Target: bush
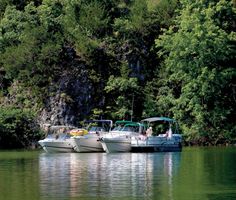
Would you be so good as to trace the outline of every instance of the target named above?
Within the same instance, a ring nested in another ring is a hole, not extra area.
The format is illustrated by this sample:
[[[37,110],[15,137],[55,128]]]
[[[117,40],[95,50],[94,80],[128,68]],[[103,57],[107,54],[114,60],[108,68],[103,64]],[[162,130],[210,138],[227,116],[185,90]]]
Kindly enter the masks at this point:
[[[38,139],[40,138],[41,134],[39,127],[36,123],[34,116],[31,112],[25,111],[21,109],[9,107],[4,107],[6,108],[0,108],[0,147],[1,149],[22,148],[28,148],[35,144]]]

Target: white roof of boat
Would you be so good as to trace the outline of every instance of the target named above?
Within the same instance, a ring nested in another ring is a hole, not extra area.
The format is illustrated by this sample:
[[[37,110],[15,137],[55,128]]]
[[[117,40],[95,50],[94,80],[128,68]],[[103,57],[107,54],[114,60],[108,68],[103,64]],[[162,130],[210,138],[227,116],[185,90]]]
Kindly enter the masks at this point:
[[[152,118],[148,118],[141,120],[144,121],[150,122],[159,121],[163,121],[174,122],[175,120],[170,118],[164,117],[150,117]]]

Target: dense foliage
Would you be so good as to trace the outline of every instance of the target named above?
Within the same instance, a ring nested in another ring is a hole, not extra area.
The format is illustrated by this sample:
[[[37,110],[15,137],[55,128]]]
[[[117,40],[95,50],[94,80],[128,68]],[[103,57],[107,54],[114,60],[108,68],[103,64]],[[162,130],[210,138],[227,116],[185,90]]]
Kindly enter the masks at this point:
[[[0,103],[2,108],[12,106],[12,112],[8,107],[1,123],[1,132],[11,134],[14,138],[18,133],[12,133],[6,126],[10,125],[4,118],[8,119],[8,114],[13,113],[18,109],[25,111],[31,110],[36,117],[46,105],[46,100],[53,95],[55,90],[59,88],[59,80],[70,74],[78,77],[85,74],[92,86],[91,93],[93,102],[86,106],[91,111],[83,115],[79,113],[76,117],[81,121],[83,117],[90,118],[99,117],[115,119],[128,119],[139,120],[145,117],[156,116],[166,116],[176,118],[187,141],[199,141],[203,143],[225,143],[232,142],[236,137],[236,105],[236,71],[235,67],[236,17],[235,2],[230,0],[189,0],[66,0],[41,0],[25,1],[0,0]],[[63,93],[63,97],[71,104],[76,100],[70,95]],[[30,121],[33,116],[29,115]],[[14,126],[13,130],[19,129]],[[29,114],[24,113],[24,117]]]
[[[0,147],[3,148],[26,148],[36,146],[37,142],[41,136],[41,133],[39,127],[35,122],[34,120],[34,116],[29,112],[23,111],[19,109],[7,107],[5,108],[0,108]]]
[[[236,117],[235,108],[236,103],[235,99],[236,95],[235,87],[236,75],[235,65],[236,57],[236,40],[235,25],[232,21],[236,16],[232,7],[232,3],[227,1],[192,1],[191,4],[187,1],[183,0],[180,14],[176,19],[175,27],[170,27],[156,42],[156,46],[163,48],[157,53],[164,58],[164,76],[160,73],[159,94],[156,103],[160,109],[168,109],[171,114],[181,122],[181,126],[186,135],[190,138],[207,140],[207,142],[220,143],[224,140],[229,140],[235,137],[235,121]],[[169,105],[164,105],[166,101]]]

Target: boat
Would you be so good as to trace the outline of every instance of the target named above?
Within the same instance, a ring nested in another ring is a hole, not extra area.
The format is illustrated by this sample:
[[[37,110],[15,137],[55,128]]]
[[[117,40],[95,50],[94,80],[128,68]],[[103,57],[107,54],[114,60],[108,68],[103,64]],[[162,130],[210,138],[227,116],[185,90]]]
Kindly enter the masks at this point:
[[[76,127],[70,126],[50,126],[46,138],[42,140],[39,140],[38,142],[43,149],[47,152],[74,152],[73,146],[72,146],[70,138],[73,136],[70,134],[70,130],[74,129]]]
[[[88,123],[88,127],[86,128],[88,131],[88,133],[86,134],[74,136],[71,138],[71,142],[74,150],[81,153],[84,152],[102,152],[104,151],[102,145],[99,140],[100,137],[109,132],[113,124],[112,120],[89,120],[91,121],[87,121],[84,123]]]
[[[173,119],[165,117],[151,117],[153,118],[148,118],[141,121],[141,123],[146,124],[145,128],[146,127],[149,127],[144,134],[140,134],[139,136],[133,136],[131,139],[131,146],[132,152],[170,152],[181,151],[182,149],[182,136],[178,131],[178,126],[177,122]],[[166,124],[167,131],[164,133],[153,132],[151,124],[155,124],[153,123]]]
[[[116,124],[115,128],[103,137],[101,138],[100,139],[102,146],[105,152],[109,153],[116,152],[130,152],[131,150],[131,137],[134,136],[138,136],[141,131],[141,124],[139,123],[134,122],[130,121],[118,121],[114,124]]]

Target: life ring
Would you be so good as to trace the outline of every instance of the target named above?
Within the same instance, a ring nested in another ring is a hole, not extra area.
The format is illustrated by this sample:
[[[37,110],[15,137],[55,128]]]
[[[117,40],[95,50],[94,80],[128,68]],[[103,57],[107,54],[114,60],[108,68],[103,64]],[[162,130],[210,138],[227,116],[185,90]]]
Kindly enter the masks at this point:
[[[70,135],[75,136],[82,136],[88,134],[88,131],[84,129],[74,129],[70,131]]]

